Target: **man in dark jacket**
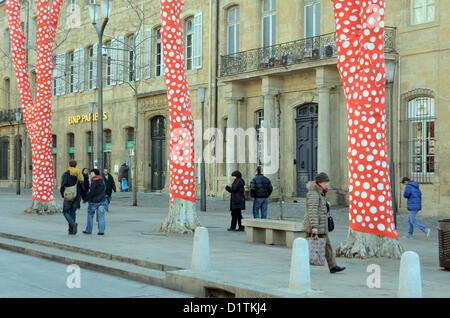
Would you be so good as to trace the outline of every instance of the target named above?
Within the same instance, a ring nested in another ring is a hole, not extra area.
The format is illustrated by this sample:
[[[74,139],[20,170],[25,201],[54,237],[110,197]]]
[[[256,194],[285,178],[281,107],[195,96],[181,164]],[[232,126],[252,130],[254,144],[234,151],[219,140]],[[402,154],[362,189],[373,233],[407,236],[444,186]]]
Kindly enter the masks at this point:
[[[99,230],[98,235],[104,235],[105,227],[105,217],[104,213],[106,206],[105,185],[98,169],[92,169],[90,173],[91,179],[91,183],[90,190],[87,195],[87,200],[89,203],[88,208],[87,223],[86,230],[82,233],[88,234],[92,234],[93,223],[93,219],[96,209],[98,216],[98,226]]]
[[[108,169],[104,169],[103,174],[103,178],[105,185],[105,191],[106,197],[107,207],[106,211],[109,211],[109,205],[111,201],[112,197],[112,191],[116,192],[116,189],[115,182],[112,176],[109,172]]]
[[[422,209],[422,199],[421,201],[422,194],[419,188],[419,184],[417,182],[413,181],[406,177],[402,178],[402,184],[405,185],[404,197],[408,200],[407,203],[407,208],[409,212],[408,221],[409,225],[408,238],[412,238],[413,236],[414,225],[416,226],[425,233],[427,237],[430,235],[431,230],[421,224],[416,220],[416,216],[418,212]]]
[[[80,171],[76,167],[77,163],[74,159],[69,161],[69,166],[66,172],[62,175],[62,179],[60,189],[61,196],[64,198],[63,209],[63,214],[67,221],[69,225],[68,233],[71,235],[75,235],[77,233],[76,212],[77,209],[80,209],[80,203],[82,196],[84,200],[85,194],[85,190],[83,185],[84,181],[84,178]],[[63,196],[67,187],[71,187],[77,185],[77,194],[75,200],[69,200]]]
[[[253,214],[254,218],[259,218],[259,211],[261,210],[261,219],[267,219],[268,198],[271,194],[273,190],[272,185],[270,180],[261,173],[262,169],[258,166],[256,170],[256,176],[251,180],[250,187],[250,195],[254,198],[253,209]]]

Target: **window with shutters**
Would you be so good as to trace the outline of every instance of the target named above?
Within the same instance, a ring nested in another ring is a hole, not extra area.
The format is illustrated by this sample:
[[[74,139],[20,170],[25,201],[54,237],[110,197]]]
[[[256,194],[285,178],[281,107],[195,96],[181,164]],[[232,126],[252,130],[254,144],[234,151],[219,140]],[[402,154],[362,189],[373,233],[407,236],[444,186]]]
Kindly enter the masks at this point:
[[[58,96],[63,95],[65,94],[66,84],[66,53],[55,55],[53,65],[54,63],[53,74],[53,88],[52,90],[53,96]]]
[[[150,29],[146,29],[145,32],[145,36],[144,43],[145,41],[144,62],[144,78],[147,79],[151,77],[151,67],[152,49],[151,51],[152,43],[152,30]]]
[[[1,137],[0,140],[0,179],[5,180],[7,180],[9,177],[9,137]]]
[[[305,8],[304,12],[305,16],[305,37],[308,38],[320,36],[320,29],[321,7],[321,3],[316,0],[307,0],[305,3]]]
[[[198,69],[202,68],[202,50],[203,46],[202,33],[202,13],[199,13],[194,16],[194,28],[193,53],[194,57],[193,58],[193,67],[194,69]]]
[[[111,41],[107,42],[106,41],[105,45],[108,49],[107,48],[107,52],[105,64],[105,73],[106,71],[105,80],[105,85],[107,86],[111,86],[113,81],[113,66],[111,45]]]
[[[435,20],[435,0],[411,0],[411,24],[414,25],[422,24],[432,22]]]
[[[228,54],[231,55],[235,54],[239,52],[239,30],[240,10],[238,6],[235,6],[229,9],[228,10],[227,14],[228,32]]]
[[[185,51],[186,69],[188,70],[192,70],[193,68],[193,47],[194,29],[194,25],[193,27],[194,19],[190,18],[185,21]]]
[[[276,0],[263,0],[262,25],[262,35],[263,47],[268,47],[272,46],[276,44]]]
[[[161,28],[158,28],[155,33],[156,33],[155,58],[155,75],[156,77],[163,76],[164,74],[164,65],[162,49],[162,47]]]
[[[77,91],[76,86],[76,71],[75,58],[75,54],[74,52],[70,52],[69,55],[69,63],[68,67],[69,71],[69,92],[72,93]]]

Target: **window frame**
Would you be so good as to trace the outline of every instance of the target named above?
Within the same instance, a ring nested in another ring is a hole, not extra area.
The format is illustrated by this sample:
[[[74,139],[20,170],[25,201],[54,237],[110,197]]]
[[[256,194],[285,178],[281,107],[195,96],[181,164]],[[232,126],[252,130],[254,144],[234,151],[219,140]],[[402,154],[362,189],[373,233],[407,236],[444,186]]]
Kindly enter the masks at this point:
[[[304,7],[304,37],[307,38],[313,38],[319,36],[321,31],[320,28],[322,11],[321,2],[317,0],[313,1],[305,2]],[[312,15],[313,19],[313,35],[309,37],[307,35],[307,21],[308,23],[307,14],[307,9],[308,7],[312,7],[313,11]],[[316,22],[317,14],[317,4],[319,7],[319,18],[318,16],[319,21],[317,21]],[[319,30],[317,30],[317,22],[319,26]]]
[[[163,51],[163,47],[161,33],[161,27],[159,27],[155,29],[155,77],[160,77],[165,75],[164,64]],[[160,57],[160,63],[158,63],[158,57]],[[159,45],[159,49],[158,51],[158,47]],[[159,33],[159,38],[158,36]],[[159,70],[159,75],[158,73]]]
[[[240,49],[240,7],[238,6],[233,6],[233,7],[227,9],[227,51],[228,55],[234,55],[238,53]],[[233,32],[234,52],[231,52],[230,47],[230,32]],[[234,20],[230,20],[230,14],[234,9]]]
[[[261,9],[262,17],[261,21],[262,33],[262,38],[261,36],[262,43],[262,47],[267,48],[265,47],[270,47],[276,45],[277,39],[277,0],[262,0],[262,11]],[[269,45],[265,45],[264,40],[264,22],[265,18],[269,18]],[[265,1],[270,1],[270,8],[267,12],[264,8]],[[274,19],[272,18],[275,18],[275,34],[273,34],[274,23]],[[273,3],[275,3],[275,7],[273,7]]]
[[[189,71],[194,69],[194,34],[195,36],[194,29],[194,17],[192,16],[190,17],[185,19],[184,28],[185,26],[185,40],[184,38],[185,44],[185,58],[186,70]],[[190,36],[191,41],[191,45],[189,46],[189,42],[188,40]],[[189,31],[188,26],[190,22],[191,28]],[[190,56],[189,53],[189,49],[190,47]]]
[[[436,0],[420,0],[423,1],[423,2],[421,6],[414,6],[417,0],[410,0],[410,23],[412,26],[416,26],[425,24],[435,22],[436,18]],[[422,22],[415,23],[415,9],[417,9],[418,8],[422,8],[422,12],[424,19]],[[431,7],[430,6],[434,6],[434,15],[431,21],[428,17],[428,7]],[[430,5],[428,3],[429,1],[433,1],[434,2]]]

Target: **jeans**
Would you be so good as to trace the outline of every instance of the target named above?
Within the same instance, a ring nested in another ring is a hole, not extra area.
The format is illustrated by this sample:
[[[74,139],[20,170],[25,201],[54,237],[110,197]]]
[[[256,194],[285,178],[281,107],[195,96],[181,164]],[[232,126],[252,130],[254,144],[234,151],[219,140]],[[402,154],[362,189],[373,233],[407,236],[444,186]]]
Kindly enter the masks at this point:
[[[426,232],[427,228],[421,224],[416,220],[416,216],[419,211],[410,211],[408,218],[409,228],[408,235],[412,236],[413,234],[414,229],[414,225],[424,232]]]
[[[87,221],[86,232],[91,233],[92,233],[93,225],[93,218],[96,210],[97,210],[98,220],[98,225],[99,233],[104,233],[105,229],[105,216],[104,212],[106,207],[107,207],[106,201],[102,202],[96,203],[89,203],[88,208]]]
[[[268,198],[256,198],[254,199],[253,208],[253,214],[254,218],[259,218],[259,210],[261,210],[261,219],[265,219],[267,218]]]
[[[106,210],[108,213],[109,209],[109,205],[112,199],[112,196],[110,196],[106,195]]]
[[[68,201],[64,200],[63,207],[63,214],[69,224],[69,229],[70,229],[75,225],[76,221],[76,214],[77,204],[76,200],[70,201]]]

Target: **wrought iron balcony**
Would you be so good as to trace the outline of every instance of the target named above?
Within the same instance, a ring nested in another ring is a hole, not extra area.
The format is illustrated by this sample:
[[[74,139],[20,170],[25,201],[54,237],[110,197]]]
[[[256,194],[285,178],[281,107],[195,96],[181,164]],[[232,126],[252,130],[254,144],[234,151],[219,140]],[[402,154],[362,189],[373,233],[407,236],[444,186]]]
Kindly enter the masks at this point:
[[[230,55],[221,56],[220,75],[222,77],[267,69],[304,63],[312,61],[322,60],[336,58],[337,54],[336,39],[336,33],[332,33],[323,35],[280,44],[272,46],[249,50]],[[395,33],[396,29],[391,27],[385,27],[385,52],[388,53],[395,51]]]
[[[21,113],[23,109],[19,108],[17,109],[0,110],[0,123],[7,123],[5,122],[12,123],[16,123],[17,122],[16,117],[16,112],[18,109]]]

